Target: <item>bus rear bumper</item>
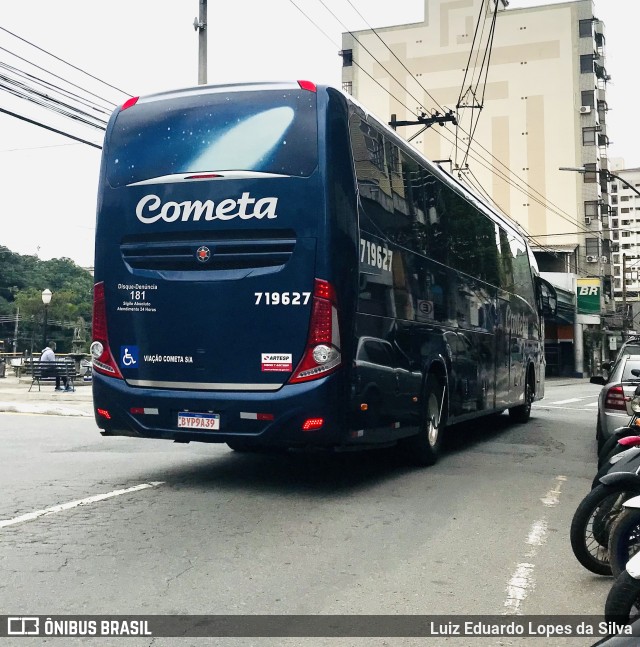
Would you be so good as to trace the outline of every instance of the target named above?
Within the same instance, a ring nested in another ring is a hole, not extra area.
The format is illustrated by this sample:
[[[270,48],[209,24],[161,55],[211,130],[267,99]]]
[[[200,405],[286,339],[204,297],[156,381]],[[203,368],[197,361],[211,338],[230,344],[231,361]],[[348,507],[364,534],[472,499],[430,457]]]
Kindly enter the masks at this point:
[[[327,447],[344,444],[347,433],[346,399],[342,375],[335,374],[322,379],[300,384],[286,385],[276,392],[264,393],[211,391],[207,392],[166,389],[142,389],[129,386],[123,381],[93,373],[93,395],[95,419],[104,436],[126,436],[167,439],[182,442],[242,443],[247,445],[293,447]],[[219,429],[202,430],[178,428],[178,412],[219,414]],[[318,428],[302,430],[306,421],[314,420],[316,428],[320,418],[323,424]]]

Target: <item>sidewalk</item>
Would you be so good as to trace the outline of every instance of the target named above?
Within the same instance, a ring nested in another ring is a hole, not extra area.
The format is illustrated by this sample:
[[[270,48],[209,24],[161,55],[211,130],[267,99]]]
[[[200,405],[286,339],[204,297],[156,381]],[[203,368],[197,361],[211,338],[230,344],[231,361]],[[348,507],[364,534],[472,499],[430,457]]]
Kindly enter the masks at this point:
[[[76,390],[72,392],[58,392],[54,390],[54,384],[49,382],[42,384],[39,391],[36,383],[30,391],[31,377],[18,378],[9,374],[4,378],[0,378],[0,412],[29,413],[68,416],[93,417],[93,408],[91,383],[85,383],[80,380],[76,381]]]

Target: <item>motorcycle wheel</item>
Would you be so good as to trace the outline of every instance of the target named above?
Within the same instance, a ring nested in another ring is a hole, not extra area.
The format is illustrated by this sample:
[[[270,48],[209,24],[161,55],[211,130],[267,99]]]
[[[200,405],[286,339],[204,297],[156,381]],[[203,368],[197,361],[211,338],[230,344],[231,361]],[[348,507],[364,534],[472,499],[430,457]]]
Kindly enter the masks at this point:
[[[610,531],[608,548],[609,558],[612,574],[616,577],[625,570],[626,564],[640,549],[640,509],[632,508],[622,510]]]
[[[640,580],[636,580],[624,569],[616,579],[607,597],[605,605],[605,618],[607,622],[615,622],[619,624],[629,624],[640,617]]]
[[[617,516],[616,503],[621,494],[625,494],[617,488],[600,484],[589,492],[577,507],[572,520],[570,531],[571,546],[575,556],[582,565],[590,571],[602,575],[611,575],[608,551],[608,531],[611,521]]]

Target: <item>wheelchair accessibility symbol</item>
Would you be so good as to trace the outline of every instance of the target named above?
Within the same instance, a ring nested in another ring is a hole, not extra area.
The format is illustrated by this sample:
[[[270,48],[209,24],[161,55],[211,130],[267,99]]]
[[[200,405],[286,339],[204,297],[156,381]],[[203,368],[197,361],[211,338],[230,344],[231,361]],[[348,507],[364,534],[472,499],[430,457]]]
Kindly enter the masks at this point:
[[[137,368],[138,364],[139,351],[137,346],[121,346],[121,351],[120,355],[121,359],[121,365],[126,368]]]

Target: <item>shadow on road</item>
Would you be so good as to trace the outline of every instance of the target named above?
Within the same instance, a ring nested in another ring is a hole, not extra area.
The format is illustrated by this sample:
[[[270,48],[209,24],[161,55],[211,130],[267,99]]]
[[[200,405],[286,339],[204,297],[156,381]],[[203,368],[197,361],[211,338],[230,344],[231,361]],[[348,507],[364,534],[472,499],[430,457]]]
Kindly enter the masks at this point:
[[[318,496],[337,495],[349,495],[358,490],[401,477],[424,474],[426,478],[421,480],[421,487],[429,489],[429,476],[437,477],[439,472],[447,469],[447,460],[450,455],[466,451],[483,443],[488,443],[515,429],[524,429],[532,425],[515,425],[504,415],[455,426],[448,430],[439,464],[429,468],[416,467],[410,464],[407,455],[394,447],[380,449],[341,453],[296,451],[290,452],[238,453],[230,451],[206,457],[195,466],[173,468],[161,476],[173,487],[212,488],[218,489],[295,492]],[[529,428],[530,433],[536,430]]]

